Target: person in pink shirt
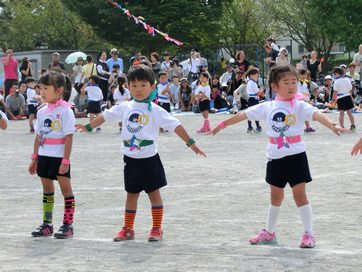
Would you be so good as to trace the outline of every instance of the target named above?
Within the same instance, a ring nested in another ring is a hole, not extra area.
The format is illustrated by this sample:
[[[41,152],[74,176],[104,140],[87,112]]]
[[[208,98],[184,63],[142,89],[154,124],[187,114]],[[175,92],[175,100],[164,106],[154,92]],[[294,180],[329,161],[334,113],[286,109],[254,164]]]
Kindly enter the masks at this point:
[[[10,89],[13,83],[18,81],[18,65],[16,60],[13,56],[13,50],[11,49],[7,49],[5,53],[6,53],[6,56],[1,60],[3,64],[4,70],[4,76],[5,80],[4,82],[5,88],[5,98],[9,93]]]

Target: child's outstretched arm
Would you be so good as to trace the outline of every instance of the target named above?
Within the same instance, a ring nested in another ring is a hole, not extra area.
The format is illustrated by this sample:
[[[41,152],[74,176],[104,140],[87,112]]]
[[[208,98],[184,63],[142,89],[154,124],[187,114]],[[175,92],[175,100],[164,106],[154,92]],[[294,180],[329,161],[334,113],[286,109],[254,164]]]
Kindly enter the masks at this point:
[[[105,121],[103,114],[99,114],[91,123],[84,125],[80,124],[76,124],[75,127],[81,132],[86,132],[84,131],[92,132],[94,128],[98,127],[104,123]]]
[[[237,123],[248,119],[246,113],[244,112],[240,112],[235,115],[218,124],[215,128],[208,132],[207,134],[211,134],[215,135],[217,133],[222,129],[226,128],[226,127]]]
[[[355,145],[352,149],[351,153],[352,157],[353,155],[357,155],[358,153],[362,154],[362,138],[360,138],[360,139]]]
[[[175,130],[175,133],[185,142],[187,146],[191,148],[195,153],[203,156],[206,157],[206,154],[201,150],[197,147],[195,141],[191,138],[190,137],[183,126],[182,125],[178,125]]]
[[[335,125],[332,120],[329,119],[326,115],[319,112],[315,112],[313,115],[313,120],[320,122],[323,125],[332,130],[335,134],[340,135],[345,132],[350,132],[349,130]]]

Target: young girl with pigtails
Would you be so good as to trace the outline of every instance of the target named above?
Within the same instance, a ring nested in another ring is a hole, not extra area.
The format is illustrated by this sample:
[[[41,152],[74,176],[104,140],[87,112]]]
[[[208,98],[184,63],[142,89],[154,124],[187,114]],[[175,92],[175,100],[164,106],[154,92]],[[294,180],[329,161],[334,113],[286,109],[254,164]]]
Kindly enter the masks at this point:
[[[54,180],[57,180],[64,198],[64,212],[63,223],[58,232],[54,233],[55,238],[62,239],[71,238],[73,235],[73,219],[75,204],[75,200],[71,185],[70,172],[70,158],[72,147],[72,138],[76,130],[75,125],[75,118],[70,106],[67,102],[70,96],[71,90],[71,82],[69,78],[62,73],[51,71],[41,77],[39,81],[40,87],[40,93],[43,100],[47,105],[38,111],[35,126],[35,131],[36,135],[34,143],[34,150],[31,158],[31,162],[28,170],[31,175],[37,174],[40,177],[43,189],[43,223],[35,230],[31,234],[35,237],[43,237],[53,235],[53,219],[54,197]]]

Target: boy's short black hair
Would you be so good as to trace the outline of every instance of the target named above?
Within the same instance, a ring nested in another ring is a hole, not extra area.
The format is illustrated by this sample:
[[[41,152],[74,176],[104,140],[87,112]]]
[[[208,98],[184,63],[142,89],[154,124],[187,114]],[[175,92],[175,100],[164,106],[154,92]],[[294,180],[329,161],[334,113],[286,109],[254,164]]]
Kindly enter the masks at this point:
[[[251,75],[260,74],[259,69],[255,68],[253,68],[249,69],[246,73],[245,76],[248,77]]]
[[[25,82],[26,84],[37,81],[32,77],[28,77],[25,79]]]
[[[12,86],[19,86],[19,83],[16,81],[15,80],[12,84]]]
[[[116,65],[115,63],[112,67],[113,69],[117,69],[120,68],[120,65],[116,63]]]
[[[97,75],[94,75],[90,77],[89,80],[91,80],[95,82],[95,84],[98,84],[100,79],[99,78]]]
[[[129,82],[140,81],[148,81],[151,85],[155,84],[156,78],[152,68],[142,64],[135,67],[134,68],[134,69],[129,72],[127,76]]]
[[[306,69],[302,68],[298,71],[299,76],[300,75],[307,75],[308,74]]]
[[[344,73],[343,69],[342,69],[338,67],[337,67],[333,69],[333,72],[334,74],[343,75]]]
[[[177,78],[181,78],[177,75],[173,75],[172,79]]]
[[[163,71],[162,71],[158,73],[158,78],[160,78],[162,76],[167,76],[167,73]]]

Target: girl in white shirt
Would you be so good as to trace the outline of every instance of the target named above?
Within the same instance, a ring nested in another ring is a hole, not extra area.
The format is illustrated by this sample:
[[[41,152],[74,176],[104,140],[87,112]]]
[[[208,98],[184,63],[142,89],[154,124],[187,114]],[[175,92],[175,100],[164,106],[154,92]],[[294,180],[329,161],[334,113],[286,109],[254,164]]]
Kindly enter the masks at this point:
[[[304,229],[300,245],[301,248],[311,248],[315,246],[315,241],[312,229],[312,209],[307,197],[305,188],[307,183],[312,180],[309,169],[306,153],[306,147],[301,138],[303,133],[304,121],[312,119],[319,122],[333,131],[337,135],[348,130],[337,126],[325,115],[320,112],[309,104],[296,99],[297,89],[297,73],[293,67],[289,66],[276,66],[271,69],[269,77],[272,89],[277,95],[275,101],[269,101],[247,109],[222,122],[214,129],[209,134],[215,134],[226,127],[247,119],[252,120],[258,120],[262,118],[266,121],[266,132],[269,137],[269,142],[267,146],[267,152],[268,160],[267,167],[266,182],[270,184],[271,196],[271,203],[268,209],[267,221],[266,228],[262,230],[248,241],[252,244],[273,244],[277,243],[275,229],[280,209],[284,196],[284,188],[288,182],[292,189],[294,199],[300,213]]]
[[[54,235],[55,238],[64,239],[73,237],[73,220],[75,201],[70,178],[70,158],[72,147],[73,134],[75,133],[75,118],[68,102],[72,88],[70,79],[62,73],[51,71],[41,77],[39,81],[41,97],[47,105],[38,111],[35,127],[35,131],[36,135],[34,143],[34,150],[31,158],[32,160],[28,169],[31,175],[37,173],[41,180],[43,189],[43,223],[35,230],[31,234],[35,237],[53,236],[53,226],[52,222],[54,203],[54,180],[58,180],[59,185],[64,198],[64,211],[63,224],[58,231]]]
[[[204,133],[210,131],[210,125],[208,117],[209,112],[210,108],[210,103],[211,91],[210,84],[211,80],[209,74],[205,72],[202,72],[199,77],[199,81],[195,89],[194,96],[195,102],[199,105],[199,109],[204,119],[203,127],[199,130],[196,132],[200,133]]]

